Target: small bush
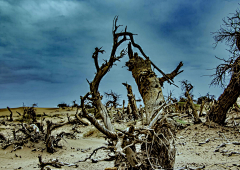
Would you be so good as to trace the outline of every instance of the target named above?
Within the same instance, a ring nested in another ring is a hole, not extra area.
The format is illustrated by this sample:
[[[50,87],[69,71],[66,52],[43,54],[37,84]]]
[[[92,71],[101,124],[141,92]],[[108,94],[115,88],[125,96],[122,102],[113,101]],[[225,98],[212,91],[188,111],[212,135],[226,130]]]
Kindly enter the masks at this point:
[[[65,103],[61,103],[61,104],[56,105],[60,108],[64,108],[63,109],[67,107],[68,107],[70,106]]]

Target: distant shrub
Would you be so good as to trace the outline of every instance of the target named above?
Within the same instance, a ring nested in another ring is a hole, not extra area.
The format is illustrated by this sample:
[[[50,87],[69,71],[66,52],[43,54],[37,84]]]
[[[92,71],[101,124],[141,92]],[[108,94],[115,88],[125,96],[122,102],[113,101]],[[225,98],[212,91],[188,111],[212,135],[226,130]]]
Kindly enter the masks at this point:
[[[23,110],[22,121],[24,121],[24,120],[29,122],[31,118],[32,122],[37,122],[36,117],[37,119],[36,109],[33,107],[37,106],[37,104],[33,104],[32,107],[25,107],[23,104]]]
[[[65,103],[61,103],[61,104],[56,105],[60,108],[65,108],[70,106]]]

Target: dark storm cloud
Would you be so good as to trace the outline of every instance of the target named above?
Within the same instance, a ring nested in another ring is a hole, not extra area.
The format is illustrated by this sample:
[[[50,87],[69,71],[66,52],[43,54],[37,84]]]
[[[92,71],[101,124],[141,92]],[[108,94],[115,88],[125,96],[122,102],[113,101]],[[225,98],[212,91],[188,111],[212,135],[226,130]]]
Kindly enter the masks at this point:
[[[1,23],[0,25],[1,29],[1,36],[0,40],[1,56],[2,63],[0,76],[2,84],[15,83],[20,83],[33,80],[38,81],[44,81],[54,83],[60,83],[59,78],[65,78],[71,76],[71,66],[76,67],[78,63],[76,51],[77,48],[81,47],[81,43],[77,43],[77,40],[85,39],[83,31],[76,35],[76,30],[71,30],[72,25],[76,24],[73,20],[69,23],[65,17],[61,15],[61,11],[57,12],[48,9],[48,5],[55,7],[50,3],[57,3],[54,1],[47,1],[40,3],[36,3],[28,1],[19,1],[19,3],[15,3],[12,1],[5,1],[1,4],[6,8],[0,13]]]
[[[175,0],[171,1],[146,1],[142,0],[134,1],[125,0],[121,1],[104,0],[99,1],[65,0],[2,0],[0,3],[0,88],[4,90],[1,96],[8,96],[12,93],[11,89],[20,84],[22,90],[19,95],[28,93],[29,99],[32,94],[41,96],[46,93],[50,95],[48,98],[52,103],[63,102],[58,100],[69,100],[79,99],[79,95],[83,95],[89,88],[85,78],[91,81],[95,74],[94,64],[91,56],[95,47],[103,47],[106,53],[99,55],[99,63],[103,63],[103,59],[108,59],[110,54],[112,43],[112,22],[115,15],[119,15],[119,19],[118,23],[123,25],[118,31],[124,30],[126,24],[129,31],[136,34],[135,39],[136,43],[140,44],[147,55],[150,56],[151,60],[167,73],[172,71],[177,65],[179,61],[183,61],[184,65],[184,73],[180,74],[176,81],[177,82],[183,79],[189,79],[193,84],[197,84],[196,91],[200,90],[204,91],[202,84],[198,86],[200,80],[206,84],[210,83],[210,79],[201,79],[199,77],[207,73],[206,69],[215,67],[218,62],[215,60],[214,55],[223,55],[225,47],[214,52],[212,48],[213,39],[209,32],[217,30],[221,23],[221,19],[229,13],[234,11],[236,6],[232,5],[234,1],[229,2],[212,0],[214,1],[179,1]],[[100,84],[100,89],[101,93],[110,89],[125,96],[127,90],[120,84],[127,81],[132,85],[138,99],[139,97],[136,85],[129,71],[127,71],[126,67],[122,68],[127,60],[127,56],[116,66],[114,66]],[[120,48],[126,48],[126,42]],[[164,90],[168,89],[167,85]]]
[[[201,1],[203,3],[197,3],[192,1],[188,3],[184,2],[180,4],[179,4],[178,8],[171,12],[168,16],[168,20],[167,20],[163,22],[156,22],[152,23],[152,28],[156,34],[159,38],[171,41],[172,45],[176,48],[184,49],[188,48],[186,51],[190,52],[191,51],[196,47],[200,46],[202,36],[209,36],[210,33],[208,31],[208,35],[204,35],[204,23],[206,22],[207,18],[206,19],[208,13],[210,12],[211,8],[204,8],[204,11],[199,9],[203,8],[201,7],[207,5]],[[211,7],[211,2],[207,4]]]

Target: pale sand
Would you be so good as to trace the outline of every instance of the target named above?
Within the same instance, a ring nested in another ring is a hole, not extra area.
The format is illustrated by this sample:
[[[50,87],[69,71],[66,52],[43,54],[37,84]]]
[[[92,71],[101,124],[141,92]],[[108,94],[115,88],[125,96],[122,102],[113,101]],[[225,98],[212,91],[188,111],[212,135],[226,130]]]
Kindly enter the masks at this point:
[[[240,142],[239,138],[240,134],[238,125],[236,128],[224,128],[219,126],[215,128],[209,128],[201,124],[199,125],[194,125],[178,131],[176,141],[177,153],[175,167],[177,169],[186,165],[193,167],[197,167],[205,165],[207,169],[240,169],[240,167],[234,166],[232,164],[240,164],[240,154],[234,154],[231,156],[224,156],[224,152],[230,153],[232,151],[240,152],[240,145],[227,144],[225,147],[219,148],[219,152],[214,152],[219,144],[236,141]],[[47,161],[52,158],[53,159],[57,158],[62,162],[73,163],[83,159],[90,155],[95,148],[102,146],[104,146],[105,140],[102,138],[92,137],[84,138],[83,134],[95,127],[91,126],[81,126],[77,129],[82,132],[77,134],[77,139],[71,139],[63,138],[67,141],[61,140],[61,144],[64,145],[63,149],[57,149],[57,152],[50,154],[44,150],[43,152],[39,151],[31,151],[35,148],[37,149],[46,147],[42,144],[35,144],[29,143],[24,146],[23,149],[13,151],[12,145],[4,150],[0,148],[0,169],[15,169],[20,168],[26,170],[38,169],[38,155],[42,155],[43,161]],[[54,121],[52,122],[66,121],[66,114],[74,115],[76,111],[74,110],[53,109],[37,108],[37,114],[41,114],[44,112],[48,115],[53,116],[60,113],[59,117],[52,117],[45,118]],[[103,162],[93,163],[89,160],[85,162],[77,163],[78,168],[64,166],[60,169],[80,169],[88,170],[92,169],[101,170],[107,167],[114,167],[114,162]],[[12,134],[11,130],[16,126],[8,126],[0,125],[1,133],[11,138]],[[71,132],[72,125],[67,125],[54,131],[53,130],[53,135],[62,131]],[[13,120],[20,118],[16,112],[17,111],[22,112],[22,108],[12,109],[14,115]],[[107,153],[105,151],[101,151],[93,158],[104,158]],[[9,115],[9,111],[6,109],[0,109],[0,116]],[[210,142],[199,146],[199,142],[203,142],[210,137]],[[123,128],[125,125],[115,123],[114,126]],[[84,153],[80,150],[89,148],[91,146],[91,149]],[[59,169],[57,168],[51,167],[51,169]],[[4,118],[1,116],[0,121]],[[234,114],[235,118],[238,115]]]

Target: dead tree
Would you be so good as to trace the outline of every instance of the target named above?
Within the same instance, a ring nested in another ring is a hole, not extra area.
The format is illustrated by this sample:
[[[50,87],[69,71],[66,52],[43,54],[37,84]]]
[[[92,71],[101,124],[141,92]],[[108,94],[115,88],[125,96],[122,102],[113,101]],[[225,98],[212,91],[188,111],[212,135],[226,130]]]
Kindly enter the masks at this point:
[[[122,107],[123,105],[122,110],[122,115],[126,114],[125,113],[125,100],[123,100],[123,104]]]
[[[131,119],[132,111],[130,103],[128,103],[126,112],[128,116],[129,119]]]
[[[213,106],[208,115],[210,120],[211,120],[222,125],[224,124],[226,117],[226,115],[228,111],[233,105],[237,100],[240,94],[240,57],[238,57],[232,65],[230,66],[235,68],[230,68],[234,70],[233,71],[230,82],[226,89],[224,91],[220,96],[217,101],[215,105]],[[232,66],[233,65],[235,66]]]
[[[108,100],[106,104],[106,107],[110,106],[111,104],[113,108],[117,108],[116,107],[121,105],[119,104],[118,101],[120,97],[120,95],[116,93],[115,94],[112,90],[110,93],[105,92],[105,95],[106,97],[111,99],[112,97],[112,100]]]
[[[194,118],[194,122],[195,124],[200,123],[202,122],[198,115],[197,110],[193,102],[193,100],[190,94],[192,92],[190,92],[193,88],[192,84],[190,83],[186,80],[185,80],[181,82],[183,87],[185,90],[185,97],[187,97],[188,101],[187,101],[189,104],[192,110],[192,114]]]
[[[205,103],[205,100],[202,100],[202,102],[200,106],[199,117],[202,116],[203,111]]]
[[[104,51],[96,47],[93,56],[97,72],[92,82],[89,82],[90,86],[90,91],[85,96],[81,96],[81,104],[83,115],[100,131],[107,136],[110,141],[108,149],[114,153],[115,165],[117,167],[129,169],[166,169],[173,168],[175,161],[175,155],[176,151],[174,142],[175,132],[176,129],[173,120],[164,111],[168,105],[163,96],[161,87],[162,87],[164,81],[172,82],[173,78],[182,71],[178,72],[182,64],[181,62],[175,70],[170,74],[166,75],[149,60],[144,53],[140,46],[134,42],[133,35],[135,35],[127,31],[127,26],[124,32],[116,33],[119,26],[117,26],[117,18],[115,16],[113,28],[113,46],[110,58],[100,68],[98,62],[98,52],[103,53]],[[130,40],[131,43],[128,44],[128,53],[130,61],[126,64],[132,73],[144,102],[148,115],[148,123],[146,127],[138,128],[132,126],[126,129],[127,130],[115,129],[119,131],[117,133],[113,128],[109,116],[105,107],[101,101],[101,96],[98,90],[100,82],[116,61],[123,57],[126,53],[123,49],[119,57],[115,56],[116,48],[126,40]],[[93,115],[89,114],[85,106],[86,99],[92,101],[93,105],[103,118],[104,125],[97,121]],[[136,54],[133,56],[131,44],[140,50],[146,60],[143,59]],[[158,78],[151,68],[152,65],[163,74],[164,78]],[[140,151],[135,150],[138,143],[141,147]]]
[[[27,107],[23,106],[23,111],[22,120],[27,119],[29,120],[32,119],[32,123],[33,123],[37,122],[36,115],[36,109],[33,107],[37,106],[37,104],[33,104],[32,107]]]
[[[73,105],[71,107],[73,111],[73,108],[77,108],[78,107],[78,103],[77,105],[76,100],[72,101],[73,103]]]
[[[8,121],[13,121],[13,114],[10,108],[8,107],[6,108],[9,110],[10,114],[10,120]]]
[[[52,153],[54,153],[55,150],[53,144],[54,139],[53,138],[51,135],[51,130],[52,132],[51,128],[53,124],[51,123],[53,122],[47,121],[47,133],[45,139],[46,144],[47,152]]]
[[[214,38],[216,45],[220,42],[226,41],[227,46],[228,44],[230,48],[228,51],[233,55],[226,60],[218,58],[224,62],[224,64],[217,65],[216,72],[213,76],[214,78],[211,84],[214,85],[220,85],[224,88],[225,76],[230,74],[231,78],[230,81],[224,91],[220,96],[217,101],[208,114],[210,120],[219,124],[222,125],[225,123],[226,115],[229,109],[237,100],[240,95],[240,58],[239,54],[240,46],[240,10],[236,10],[236,13],[226,19],[223,19],[224,24],[222,26],[218,31],[213,33],[214,34]]]
[[[128,99],[128,101],[130,105],[131,109],[134,119],[134,120],[138,119],[138,109],[136,103],[135,96],[133,94],[131,85],[130,85],[126,83],[122,83],[127,89],[128,95],[127,93]]]
[[[179,70],[183,64],[184,63],[180,62],[176,69],[171,73],[166,75],[162,78],[158,78],[154,72],[153,72],[151,67],[152,63],[142,50],[140,46],[135,44],[136,43],[132,40],[128,45],[128,50],[129,60],[126,64],[126,65],[129,69],[129,71],[131,71],[137,85],[138,85],[138,89],[143,99],[145,106],[147,123],[150,123],[151,120],[158,110],[158,107],[162,105],[165,101],[162,92],[162,87],[164,82],[166,81],[173,80],[173,78],[177,75],[183,71],[179,71]],[[136,53],[133,55],[131,44],[139,49],[143,56],[145,56],[146,60],[142,58]]]
[[[111,68],[115,62],[120,60],[126,53],[126,51],[122,50],[119,57],[115,56],[116,51],[119,46],[120,45],[125,41],[127,40],[126,35],[125,35],[121,33],[116,33],[117,30],[119,26],[116,25],[117,20],[117,16],[114,21],[113,30],[113,45],[111,53],[109,60],[104,63],[100,66],[99,67],[98,58],[98,54],[100,53],[104,54],[104,50],[101,50],[102,46],[101,48],[95,48],[95,52],[93,53],[92,57],[94,60],[95,65],[97,73],[96,74],[92,82],[89,82],[90,88],[90,92],[87,96],[87,99],[91,101],[93,105],[101,116],[103,120],[105,128],[110,131],[114,131],[113,127],[110,120],[106,107],[103,105],[101,101],[102,97],[99,92],[98,90],[99,86],[101,80]],[[100,131],[103,129],[99,127],[100,126],[92,122]],[[87,113],[85,112],[84,111],[84,107],[85,105],[82,106],[83,113]],[[85,116],[89,119],[93,120],[85,114]],[[122,37],[121,41],[118,39]],[[92,96],[90,97],[88,96],[90,95]]]

